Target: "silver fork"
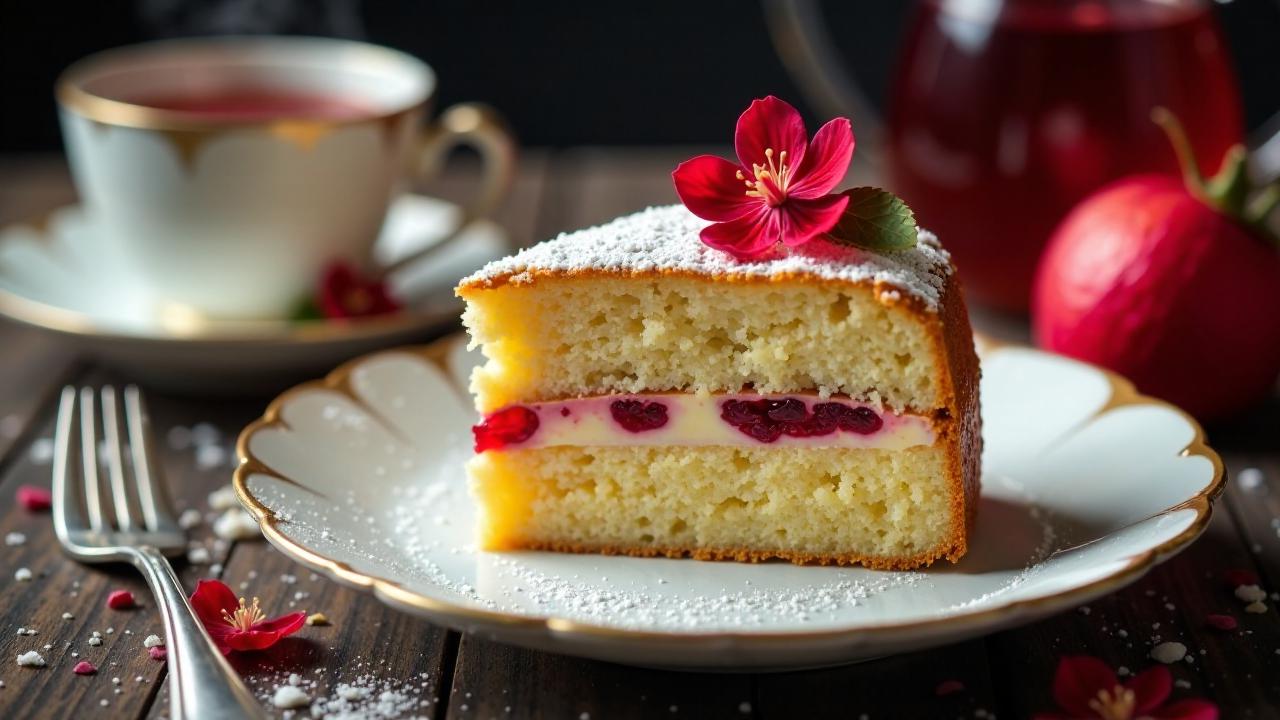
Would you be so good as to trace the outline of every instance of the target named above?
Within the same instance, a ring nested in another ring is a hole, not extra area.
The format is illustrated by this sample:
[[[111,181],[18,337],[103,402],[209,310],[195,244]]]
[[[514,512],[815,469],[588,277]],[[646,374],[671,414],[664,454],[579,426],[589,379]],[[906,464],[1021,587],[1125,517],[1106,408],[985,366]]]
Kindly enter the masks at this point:
[[[260,705],[202,629],[166,556],[181,554],[186,548],[186,534],[176,523],[153,451],[148,419],[138,387],[131,385],[123,390],[123,415],[132,473],[125,473],[125,442],[116,390],[109,386],[101,388],[101,420],[94,389],[66,387],[62,392],[56,428],[53,468],[53,517],[55,532],[67,554],[85,563],[128,562],[140,570],[147,580],[165,624],[172,714],[173,718],[231,720],[262,717]],[[105,464],[109,491],[104,493],[98,470]],[[99,426],[103,431],[104,448],[99,448]],[[72,477],[78,467],[79,491]]]

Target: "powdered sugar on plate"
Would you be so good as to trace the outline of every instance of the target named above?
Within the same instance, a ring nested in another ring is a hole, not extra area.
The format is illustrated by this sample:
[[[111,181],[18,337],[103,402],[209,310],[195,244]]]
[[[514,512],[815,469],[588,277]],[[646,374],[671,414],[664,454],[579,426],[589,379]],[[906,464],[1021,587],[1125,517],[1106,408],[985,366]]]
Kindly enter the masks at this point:
[[[570,274],[588,271],[612,273],[624,276],[657,272],[674,272],[720,278],[772,278],[795,277],[818,280],[887,285],[921,301],[928,310],[936,312],[945,281],[952,271],[949,255],[931,232],[920,230],[916,247],[907,250],[877,253],[816,241],[760,260],[740,261],[699,241],[699,232],[708,224],[680,205],[649,208],[595,227],[563,234],[509,257],[492,262],[461,282],[462,286],[506,281],[517,284],[527,283],[540,274]]]

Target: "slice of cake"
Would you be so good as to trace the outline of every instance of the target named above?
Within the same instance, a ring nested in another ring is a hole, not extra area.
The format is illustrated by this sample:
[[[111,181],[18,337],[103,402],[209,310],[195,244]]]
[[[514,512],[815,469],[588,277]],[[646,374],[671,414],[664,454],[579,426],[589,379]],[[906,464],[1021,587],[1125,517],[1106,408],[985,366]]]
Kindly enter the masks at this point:
[[[467,303],[463,321],[488,360],[471,378],[481,421],[474,429],[477,454],[467,466],[477,505],[479,543],[484,550],[528,549],[759,561],[768,558],[906,569],[964,555],[978,497],[980,441],[978,370],[969,323],[949,257],[931,233],[921,231],[915,248],[882,254],[817,242],[763,260],[737,261],[698,240],[705,223],[682,206],[655,208],[545,242],[487,267],[463,281],[457,292]]]

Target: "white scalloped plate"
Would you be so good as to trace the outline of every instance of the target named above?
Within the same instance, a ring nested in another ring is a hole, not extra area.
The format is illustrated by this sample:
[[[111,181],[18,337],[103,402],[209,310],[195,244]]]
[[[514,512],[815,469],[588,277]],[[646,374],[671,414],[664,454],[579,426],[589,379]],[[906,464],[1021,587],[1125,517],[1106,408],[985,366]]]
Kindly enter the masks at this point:
[[[1045,617],[1129,584],[1194,540],[1209,521],[1212,501],[1222,487],[1222,466],[1194,421],[1174,407],[1137,394],[1127,382],[1096,368],[1030,349],[996,348],[984,352],[982,390],[985,442],[983,490],[972,547],[963,562],[913,573],[783,564],[743,564],[531,552],[481,553],[472,545],[472,508],[463,473],[474,415],[464,387],[475,358],[456,336],[431,346],[375,354],[346,364],[324,379],[282,394],[240,437],[236,489],[270,541],[299,562],[352,586],[370,590],[386,603],[448,626],[513,644],[624,663],[710,669],[781,668],[851,661],[955,641]]]

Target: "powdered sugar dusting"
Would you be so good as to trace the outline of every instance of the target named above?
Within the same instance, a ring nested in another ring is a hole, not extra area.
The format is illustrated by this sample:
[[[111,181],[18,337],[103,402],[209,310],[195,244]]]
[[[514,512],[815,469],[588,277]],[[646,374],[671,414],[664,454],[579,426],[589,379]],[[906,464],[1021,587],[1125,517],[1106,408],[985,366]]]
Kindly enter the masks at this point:
[[[817,241],[759,260],[741,261],[701,243],[698,233],[708,224],[680,205],[649,208],[595,227],[563,234],[509,257],[492,262],[462,282],[463,286],[504,280],[516,284],[527,283],[542,274],[568,274],[590,271],[631,275],[658,272],[686,273],[711,277],[770,278],[795,277],[862,284],[887,285],[922,302],[928,310],[936,312],[946,278],[953,272],[949,256],[932,233],[920,229],[916,247],[907,250],[875,253]]]

